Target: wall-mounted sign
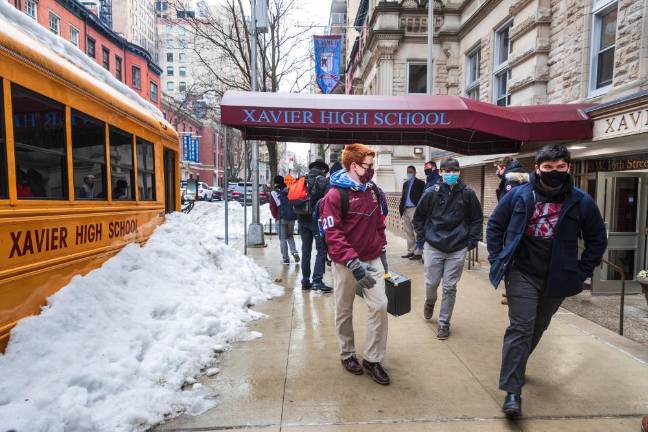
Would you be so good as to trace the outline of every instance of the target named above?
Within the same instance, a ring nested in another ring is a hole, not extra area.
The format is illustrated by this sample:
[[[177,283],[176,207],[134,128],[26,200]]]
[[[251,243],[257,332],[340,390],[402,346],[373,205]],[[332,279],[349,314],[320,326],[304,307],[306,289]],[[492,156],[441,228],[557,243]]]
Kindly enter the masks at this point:
[[[341,69],[342,45],[343,43],[342,36],[336,35],[330,36],[313,36],[314,45],[315,65],[316,80],[320,88],[324,94],[330,94],[337,86],[341,79],[340,73]]]
[[[616,171],[639,170],[648,169],[648,154],[634,155],[617,157],[605,159],[597,159],[587,160],[587,172],[612,171]]]
[[[616,114],[616,115],[596,120],[594,124],[593,140],[601,140],[616,137],[641,133],[648,132],[648,108],[643,108]]]
[[[191,136],[187,134],[186,134],[182,136],[183,152],[183,160],[187,161],[191,161],[191,145],[192,141],[191,140]]]

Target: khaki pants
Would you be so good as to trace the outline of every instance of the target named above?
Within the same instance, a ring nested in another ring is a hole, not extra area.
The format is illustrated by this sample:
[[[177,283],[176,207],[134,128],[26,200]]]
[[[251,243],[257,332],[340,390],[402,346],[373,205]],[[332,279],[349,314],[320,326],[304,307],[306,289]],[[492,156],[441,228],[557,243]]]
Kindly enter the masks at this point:
[[[416,234],[412,222],[416,208],[411,206],[410,208],[406,208],[402,216],[405,235],[407,242],[407,252],[412,253],[421,254],[422,252],[416,248]]]
[[[380,259],[376,258],[367,263],[378,270],[371,275],[377,280],[374,287],[363,291],[364,299],[368,308],[368,313],[365,346],[364,359],[370,362],[383,362],[385,356],[388,330],[387,299],[385,292],[385,283]],[[333,263],[334,289],[336,305],[335,319],[336,323],[336,331],[341,358],[345,359],[355,355],[354,335],[352,318],[353,312],[353,305],[357,283],[351,271],[343,264]]]

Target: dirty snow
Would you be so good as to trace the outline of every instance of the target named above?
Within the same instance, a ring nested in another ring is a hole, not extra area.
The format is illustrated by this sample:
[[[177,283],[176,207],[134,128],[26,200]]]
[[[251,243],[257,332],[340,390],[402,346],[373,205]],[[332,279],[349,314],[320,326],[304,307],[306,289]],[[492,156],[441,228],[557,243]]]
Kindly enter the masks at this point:
[[[116,78],[77,47],[63,38],[58,36],[39,24],[33,19],[7,2],[0,0],[0,32],[21,39],[29,37],[31,46],[36,49],[50,61],[70,70],[74,74],[89,74],[88,79],[96,79],[95,85],[101,87],[116,99],[126,98],[132,103],[143,109],[160,121],[163,121],[163,116],[160,110]]]
[[[171,214],[143,247],[132,243],[100,268],[82,277],[75,277],[69,285],[51,297],[48,305],[40,315],[24,319],[15,327],[5,355],[0,357],[0,431],[13,430],[18,432],[65,431],[141,431],[181,412],[200,413],[216,404],[215,397],[208,388],[195,384],[192,389],[180,390],[184,383],[195,383],[198,375],[219,373],[216,357],[232,341],[257,339],[261,334],[246,330],[246,323],[263,316],[247,306],[282,294],[282,289],[272,283],[268,273],[238,251],[217,238],[223,230],[222,204],[199,203],[191,214]],[[233,203],[231,216],[234,233],[242,231],[242,207]]]

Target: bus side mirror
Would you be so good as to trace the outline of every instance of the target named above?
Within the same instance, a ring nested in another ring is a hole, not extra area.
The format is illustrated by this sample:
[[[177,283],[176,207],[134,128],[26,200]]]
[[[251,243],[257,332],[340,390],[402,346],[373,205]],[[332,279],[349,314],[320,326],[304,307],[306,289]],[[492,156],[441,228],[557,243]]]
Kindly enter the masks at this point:
[[[187,182],[186,188],[185,199],[188,201],[195,201],[197,196],[198,187],[198,183],[196,179],[188,179]]]

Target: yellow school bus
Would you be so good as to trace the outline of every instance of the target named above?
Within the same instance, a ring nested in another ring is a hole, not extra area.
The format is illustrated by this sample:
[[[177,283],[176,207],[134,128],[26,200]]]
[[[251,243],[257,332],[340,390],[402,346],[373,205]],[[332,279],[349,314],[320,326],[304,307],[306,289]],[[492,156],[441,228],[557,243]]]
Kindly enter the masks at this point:
[[[0,353],[6,347],[10,331],[19,319],[39,312],[49,296],[67,284],[74,275],[82,275],[99,266],[129,242],[144,242],[163,218],[165,213],[179,209],[179,193],[178,136],[173,128],[154,112],[126,97],[119,97],[115,89],[86,71],[61,61],[65,59],[26,37],[0,32]]]

